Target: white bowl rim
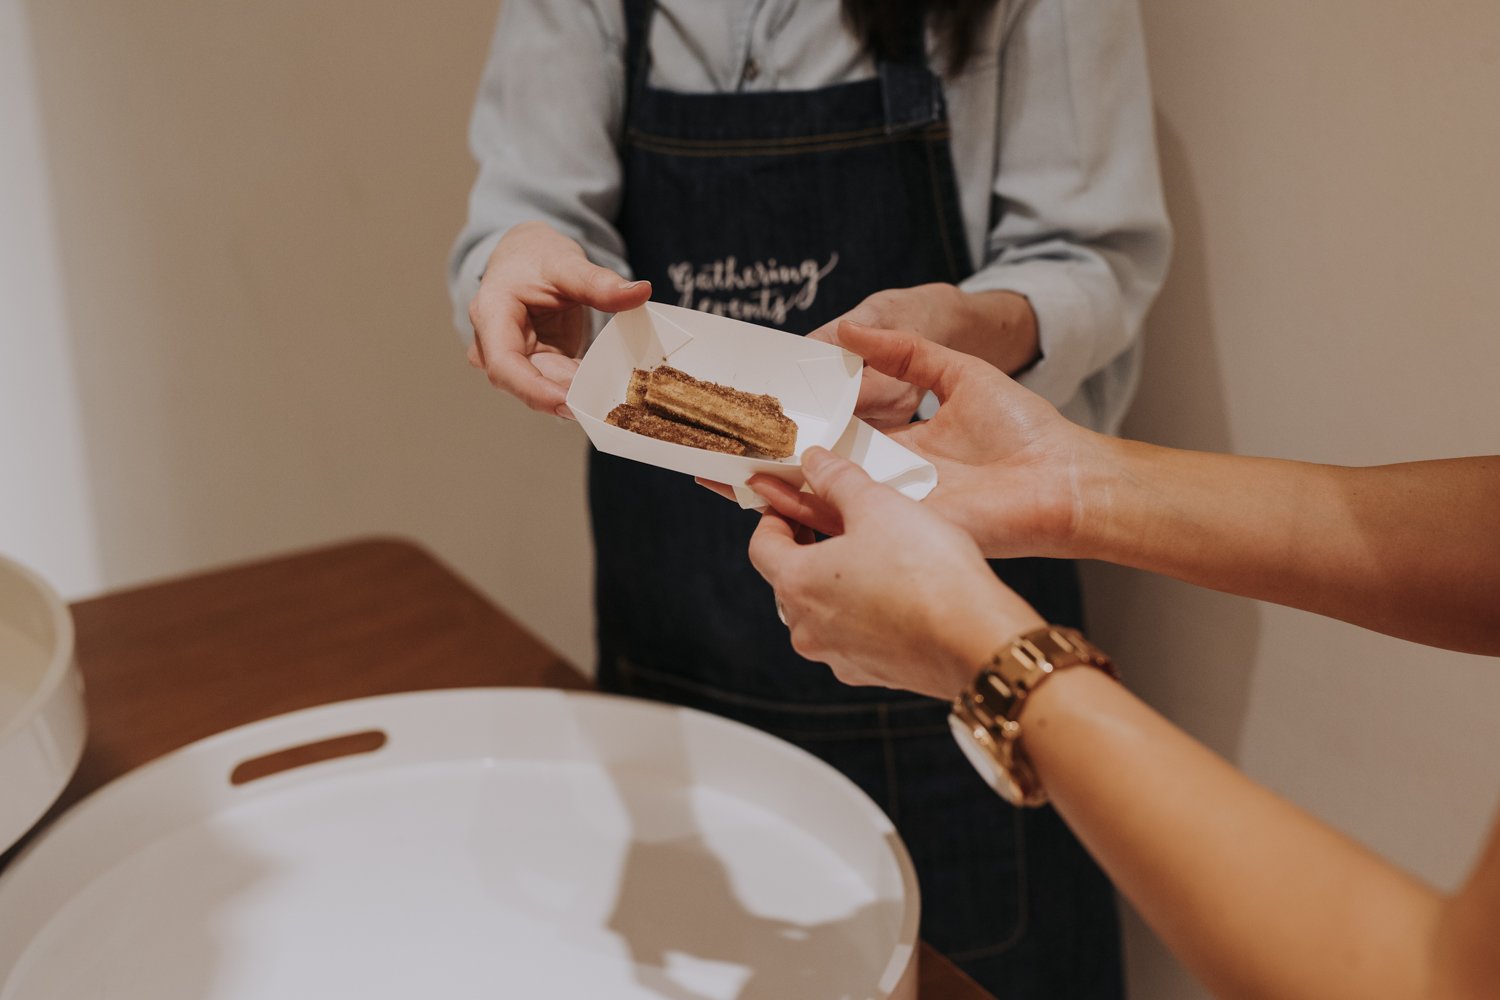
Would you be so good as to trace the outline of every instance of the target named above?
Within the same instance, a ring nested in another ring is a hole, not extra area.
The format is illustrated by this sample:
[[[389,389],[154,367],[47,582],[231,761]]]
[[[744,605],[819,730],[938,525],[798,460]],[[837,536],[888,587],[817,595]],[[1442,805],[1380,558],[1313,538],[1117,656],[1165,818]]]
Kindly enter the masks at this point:
[[[0,571],[9,571],[31,586],[42,598],[53,620],[55,639],[50,658],[37,688],[10,718],[0,718],[0,744],[35,718],[50,701],[58,688],[74,666],[75,629],[70,611],[60,596],[39,574],[15,560],[0,554]]]

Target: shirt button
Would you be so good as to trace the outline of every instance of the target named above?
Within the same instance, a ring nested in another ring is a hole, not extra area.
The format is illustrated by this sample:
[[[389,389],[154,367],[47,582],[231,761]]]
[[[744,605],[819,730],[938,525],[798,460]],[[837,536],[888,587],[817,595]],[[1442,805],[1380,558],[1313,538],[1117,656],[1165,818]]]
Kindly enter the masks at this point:
[[[743,72],[743,77],[746,82],[753,82],[760,76],[761,68],[759,61],[756,58],[752,57],[747,60]]]

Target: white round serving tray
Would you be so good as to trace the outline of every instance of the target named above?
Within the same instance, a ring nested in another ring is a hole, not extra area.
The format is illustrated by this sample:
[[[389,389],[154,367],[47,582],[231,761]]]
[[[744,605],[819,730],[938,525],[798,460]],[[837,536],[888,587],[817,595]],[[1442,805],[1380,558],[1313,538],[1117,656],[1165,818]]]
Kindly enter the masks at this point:
[[[744,726],[691,710],[601,695],[542,690],[480,689],[398,695],[340,703],[271,719],[205,739],[125,776],[83,801],[32,844],[0,879],[0,1000],[294,1000],[298,998],[670,998],[674,1000],[823,1000],[915,997],[918,893],[911,863],[889,820],[851,782],[803,751]],[[277,764],[282,750],[341,737],[327,746],[361,751],[234,783]]]
[[[82,683],[74,656],[74,631],[70,612],[57,594],[38,575],[0,555],[0,852],[12,846],[48,809],[67,784],[82,754],[86,733]]]

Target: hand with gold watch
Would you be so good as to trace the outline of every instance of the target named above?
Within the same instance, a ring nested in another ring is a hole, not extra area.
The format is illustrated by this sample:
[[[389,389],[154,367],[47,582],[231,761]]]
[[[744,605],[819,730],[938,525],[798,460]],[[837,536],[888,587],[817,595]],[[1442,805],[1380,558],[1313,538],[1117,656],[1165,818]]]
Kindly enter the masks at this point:
[[[749,549],[750,560],[775,589],[795,649],[806,658],[827,663],[844,683],[902,688],[951,702],[995,651],[996,644],[1047,626],[1035,610],[994,576],[970,536],[938,514],[872,482],[855,466],[821,449],[809,449],[802,461],[810,482],[816,481],[819,496],[845,510],[840,535],[814,545],[800,544],[811,538],[780,518],[764,519]]]
[[[955,735],[999,793],[1020,804],[1035,804],[1044,794],[1131,905],[1215,996],[1321,1000],[1384,998],[1493,998],[1500,979],[1500,952],[1492,944],[1500,923],[1500,825],[1467,883],[1449,895],[1426,886],[1251,780],[1136,698],[1110,675],[1106,658],[1076,633],[1051,627],[991,574],[975,542],[928,503],[917,504],[870,480],[856,465],[813,448],[802,459],[812,501],[821,506],[825,541],[775,511],[764,514],[751,543],[751,560],[776,591],[797,650],[828,663],[845,682],[905,688],[954,702]],[[1500,486],[1500,460],[1469,460],[1458,466],[1423,469],[1442,477],[1435,487],[1399,474],[1362,495],[1373,507],[1409,509],[1414,504],[1448,512],[1465,502],[1462,524],[1487,526],[1462,536],[1487,559],[1457,552],[1435,564],[1448,572],[1415,577],[1463,610],[1461,636],[1500,649],[1500,623],[1489,604],[1472,610],[1461,602],[1466,581],[1485,577],[1500,548],[1488,527]],[[1254,547],[1248,537],[1233,547],[1193,549],[1182,558],[1210,562]],[[1419,536],[1440,547],[1453,532],[1446,523]],[[1394,530],[1380,537],[1398,551],[1406,539]],[[1202,574],[1241,578],[1217,562]],[[1207,502],[1192,509],[1211,519],[1218,514]],[[1149,479],[1125,487],[1151,492]],[[1382,586],[1402,594],[1400,580]],[[1191,496],[1213,496],[1205,485]]]

